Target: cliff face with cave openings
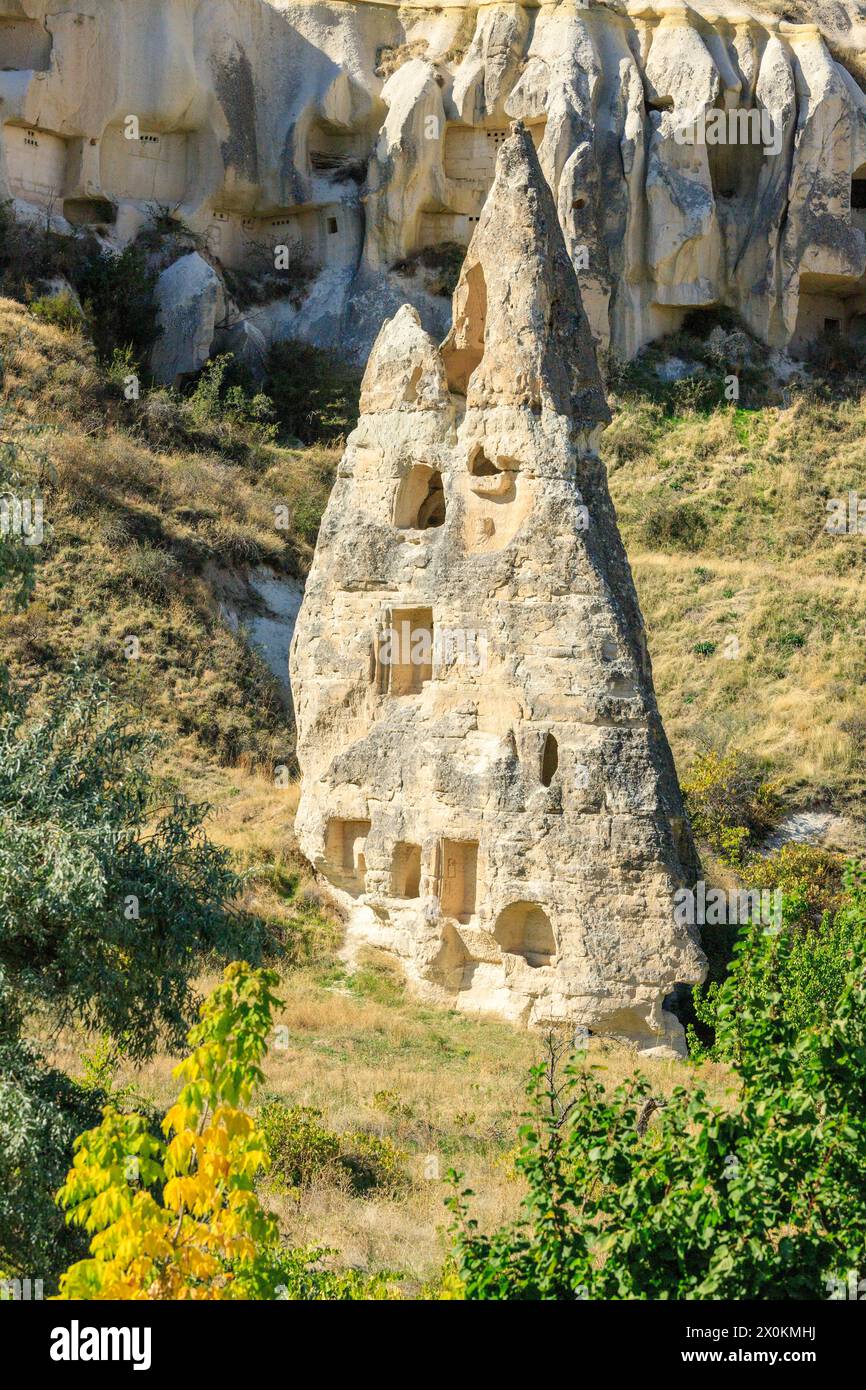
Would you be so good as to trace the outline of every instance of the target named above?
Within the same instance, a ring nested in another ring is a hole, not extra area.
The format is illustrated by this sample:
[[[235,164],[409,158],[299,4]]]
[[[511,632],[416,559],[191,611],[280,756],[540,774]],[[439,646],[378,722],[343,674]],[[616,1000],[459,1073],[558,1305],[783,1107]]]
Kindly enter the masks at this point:
[[[597,344],[629,358],[646,342],[678,327],[689,308],[724,304],[739,310],[758,337],[797,352],[827,328],[860,337],[866,324],[866,102],[859,84],[866,37],[859,4],[761,6],[671,0],[439,6],[385,3],[270,3],[266,0],[87,0],[0,0],[0,197],[12,197],[22,216],[47,207],[71,224],[94,224],[115,245],[130,240],[155,202],[171,210],[197,233],[216,267],[255,269],[272,259],[274,245],[291,245],[314,273],[302,305],[282,297],[256,307],[251,317],[265,341],[296,335],[366,354],[382,322],[407,300],[416,306],[427,329],[442,334],[448,329],[449,296],[437,292],[435,268],[443,248],[468,245],[492,181],[496,154],[512,118],[522,118],[537,148]],[[718,111],[762,117],[773,142],[683,143],[678,134]],[[135,116],[138,139],[125,138]]]

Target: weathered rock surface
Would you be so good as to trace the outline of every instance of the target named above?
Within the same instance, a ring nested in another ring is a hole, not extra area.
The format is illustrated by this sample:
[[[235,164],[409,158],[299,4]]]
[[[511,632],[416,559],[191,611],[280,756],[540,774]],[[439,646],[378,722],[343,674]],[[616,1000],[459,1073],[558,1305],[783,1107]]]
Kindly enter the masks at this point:
[[[212,266],[195,251],[173,262],[157,279],[155,291],[159,336],[152,351],[151,366],[155,379],[162,384],[172,385],[185,375],[198,371],[208,361],[217,325],[225,317],[225,297],[221,279]]]
[[[393,270],[400,261],[452,241],[467,245],[491,183],[494,159],[511,117],[521,117],[533,133],[597,342],[623,356],[679,325],[689,308],[725,304],[742,312],[753,331],[776,347],[801,349],[827,327],[866,335],[866,98],[858,83],[866,72],[866,27],[861,0],[739,4],[726,0],[646,0],[468,7],[272,0],[86,0],[0,0],[0,193],[80,223],[112,221],[118,244],[133,236],[152,202],[175,209],[225,267],[251,268],[285,243],[322,271],[300,312],[283,300],[255,317],[265,336],[300,335],[365,356],[382,322],[408,298],[429,330],[441,332],[444,309]],[[759,144],[685,144],[677,137],[714,112],[752,114],[773,121],[773,154]],[[126,139],[132,115],[140,138]]]
[[[414,986],[430,998],[536,1025],[561,1020],[629,1039],[645,1050],[682,1051],[682,1028],[664,1004],[677,983],[700,980],[705,964],[696,940],[674,920],[673,892],[695,878],[697,864],[654,694],[642,620],[595,443],[608,417],[587,320],[552,198],[528,132],[520,124],[499,150],[495,181],[474,234],[454,298],[453,328],[440,349],[407,304],[380,331],[364,377],[359,425],[350,437],[325,515],[292,646],[291,671],[303,784],[295,828],[302,847],[348,915],[349,943],[371,942],[399,955]]]

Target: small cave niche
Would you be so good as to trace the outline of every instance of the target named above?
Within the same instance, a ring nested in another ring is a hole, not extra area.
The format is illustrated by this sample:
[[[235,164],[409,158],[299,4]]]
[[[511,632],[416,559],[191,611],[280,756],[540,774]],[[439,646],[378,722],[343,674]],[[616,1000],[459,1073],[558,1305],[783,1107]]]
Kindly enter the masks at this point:
[[[718,107],[707,113],[708,117],[716,112],[727,117],[721,124],[722,131],[726,138],[720,143],[711,143],[708,120],[706,147],[708,164],[714,198],[725,202],[751,198],[756,193],[762,170],[767,166],[761,136],[761,112],[757,107],[741,114],[749,119],[735,122],[731,114]]]
[[[74,226],[109,225],[115,223],[117,210],[113,203],[107,199],[68,198],[63,201],[63,217]]]
[[[442,839],[439,851],[439,898],[442,915],[467,922],[476,911],[478,842]]]
[[[380,693],[398,697],[419,694],[432,676],[434,633],[433,614],[431,608],[396,608],[389,611],[385,625],[377,635],[374,671],[374,679]]]
[[[466,271],[455,293],[454,325],[441,353],[450,390],[465,397],[470,378],[482,360],[485,348],[485,332],[487,312],[487,294],[485,277],[480,263],[476,262]]]
[[[408,842],[399,842],[394,846],[391,870],[391,892],[393,896],[408,899],[417,899],[420,894],[421,860],[421,846]]]
[[[646,107],[648,111],[660,112],[673,111],[675,105],[673,96],[669,95],[661,96],[657,95],[653,97],[647,97],[646,102]]]
[[[549,732],[545,737],[542,749],[541,760],[541,782],[544,787],[550,786],[559,766],[559,755],[557,739]]]
[[[443,525],[446,517],[446,508],[443,481],[439,470],[427,465],[415,464],[402,480],[396,494],[394,516],[394,523],[398,528],[423,530],[437,528]]]
[[[852,174],[851,189],[851,209],[866,211],[866,165],[862,165]]]
[[[556,943],[551,923],[545,911],[537,904],[526,901],[518,901],[508,906],[499,914],[494,927],[494,935],[503,953],[521,956],[531,968],[549,966],[556,954]]]
[[[482,447],[477,445],[470,456],[468,465],[470,475],[474,477],[484,477],[489,478],[499,476],[503,471],[486,456]]]
[[[352,819],[330,819],[327,826],[325,844],[326,872],[337,884],[355,892],[362,892],[365,886],[366,864],[365,845],[371,826],[370,820]]]
[[[470,479],[470,491],[483,499],[497,503],[509,503],[515,498],[516,474],[521,466],[516,460],[499,457],[496,463],[486,454],[482,445],[477,445],[470,451],[467,461],[467,469]]]
[[[351,130],[323,120],[317,120],[311,127],[308,146],[308,153],[311,172],[321,173],[336,182],[352,181],[361,184],[366,176],[371,139],[366,132]]]

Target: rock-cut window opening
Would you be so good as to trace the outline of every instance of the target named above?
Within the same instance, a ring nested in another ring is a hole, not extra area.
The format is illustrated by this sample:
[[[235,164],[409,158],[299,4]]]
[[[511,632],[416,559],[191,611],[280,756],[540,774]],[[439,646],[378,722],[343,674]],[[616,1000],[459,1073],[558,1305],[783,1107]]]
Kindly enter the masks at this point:
[[[440,847],[439,897],[442,914],[465,922],[476,912],[478,843],[473,841],[456,841],[444,839]]]
[[[377,639],[376,664],[376,677],[379,690],[392,696],[406,696],[420,693],[424,684],[432,678],[434,633],[433,614],[430,608],[395,608],[390,611]]]
[[[482,448],[478,447],[474,451],[469,460],[469,471],[472,477],[493,477],[501,474],[502,470],[486,456]]]
[[[418,899],[420,892],[421,862],[421,846],[408,842],[398,842],[394,847],[391,874],[391,892],[396,897],[408,899]]]
[[[326,873],[345,886],[363,891],[366,870],[366,840],[371,827],[370,820],[335,819],[328,821],[325,840]]]
[[[418,464],[412,467],[399,486],[396,498],[394,518],[396,527],[403,529],[430,529],[437,528],[444,524],[446,513],[445,495],[441,473],[431,466]]]
[[[551,923],[546,913],[538,904],[522,901],[511,904],[499,914],[494,929],[494,935],[503,953],[520,956],[533,968],[550,965],[556,953],[556,943]]]

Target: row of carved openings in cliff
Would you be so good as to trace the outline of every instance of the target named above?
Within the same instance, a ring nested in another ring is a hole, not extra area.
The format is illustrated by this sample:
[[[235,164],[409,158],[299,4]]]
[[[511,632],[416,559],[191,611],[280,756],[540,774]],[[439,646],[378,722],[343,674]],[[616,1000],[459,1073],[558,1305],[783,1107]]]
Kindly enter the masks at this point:
[[[437,898],[442,916],[466,925],[476,916],[479,884],[478,863],[479,842],[438,837],[426,853],[423,845],[399,840],[391,846],[386,895],[397,905],[415,903],[423,897]],[[520,955],[533,968],[552,965],[556,959],[557,943],[549,917],[539,904],[526,900],[513,902],[498,913],[491,932],[502,954]],[[365,891],[368,871],[366,846],[371,827],[370,821],[333,818],[328,822],[324,866],[329,880],[355,898]]]
[[[603,69],[610,53],[634,65],[642,92],[637,140],[645,157],[674,105],[677,63],[658,55],[672,42],[666,7],[616,10],[591,5],[579,18],[590,38],[583,77],[565,72],[562,53],[552,57],[541,30],[553,17],[491,9],[467,12],[463,47],[454,42],[453,24],[442,21],[437,41],[424,38],[424,61],[411,58],[388,79],[394,85],[387,101],[380,99],[379,68],[370,71],[365,114],[343,123],[323,117],[320,106],[307,107],[281,157],[300,173],[300,200],[276,207],[261,203],[261,188],[243,188],[229,177],[222,192],[211,190],[197,207],[191,195],[204,140],[219,143],[213,131],[143,131],[140,149],[125,149],[120,128],[111,125],[100,139],[71,138],[17,124],[6,126],[7,161],[14,193],[32,202],[50,203],[76,222],[110,223],[117,202],[179,206],[218,257],[232,267],[253,266],[278,243],[294,240],[314,262],[357,267],[366,230],[360,201],[368,160],[376,147],[386,110],[407,98],[400,82],[428,60],[441,91],[444,116],[438,134],[442,180],[405,211],[405,240],[410,251],[469,241],[488,191],[493,159],[512,107],[525,106],[535,85],[548,105],[571,82],[587,86],[565,148],[557,125],[543,161],[558,179],[589,128],[592,160],[559,210],[574,253],[586,241],[591,265],[582,279],[591,313],[594,288],[601,301],[593,322],[602,341],[619,294],[622,315],[626,280],[649,308],[643,337],[677,328],[689,306],[738,302],[728,271],[720,269],[706,291],[676,284],[676,273],[660,292],[644,225],[642,250],[634,240],[626,253],[613,225],[620,214],[610,204],[611,171],[619,161],[625,105],[610,107],[611,81]],[[770,41],[790,56],[803,34],[793,26],[745,18],[737,23],[688,10],[682,38],[697,42],[724,90],[713,97],[717,104],[755,106],[762,62]],[[758,198],[764,157],[758,148],[719,146],[706,149],[705,194],[715,206],[721,240],[741,235]],[[863,276],[814,274],[806,265],[795,339],[807,340],[828,326],[852,331],[862,316]],[[12,67],[27,63],[43,73],[51,66],[51,36],[34,20],[0,25]],[[841,173],[833,217],[850,228],[863,231],[864,164]],[[545,139],[545,117],[537,107],[523,113],[539,146]],[[401,18],[406,37],[430,24],[427,11]],[[637,225],[647,218],[645,188],[631,192]],[[796,90],[790,119],[799,123],[804,110],[802,91]],[[300,34],[287,22],[284,41],[290,46]],[[134,231],[134,223],[125,218],[118,240]],[[498,23],[504,44],[490,46]],[[103,147],[82,159],[81,145]],[[82,166],[95,175],[88,184],[81,180]],[[593,72],[589,49],[601,66]]]

